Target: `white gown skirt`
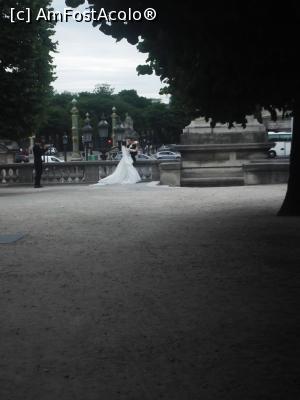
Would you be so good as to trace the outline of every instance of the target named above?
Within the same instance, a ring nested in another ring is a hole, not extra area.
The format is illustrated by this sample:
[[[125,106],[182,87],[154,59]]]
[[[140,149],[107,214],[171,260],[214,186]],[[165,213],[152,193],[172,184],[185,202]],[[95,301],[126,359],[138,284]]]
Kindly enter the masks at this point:
[[[141,181],[141,177],[136,169],[133,165],[133,161],[131,156],[129,152],[125,146],[122,146],[122,157],[115,170],[112,174],[104,178],[100,179],[98,183],[91,186],[99,186],[117,184],[133,184]]]

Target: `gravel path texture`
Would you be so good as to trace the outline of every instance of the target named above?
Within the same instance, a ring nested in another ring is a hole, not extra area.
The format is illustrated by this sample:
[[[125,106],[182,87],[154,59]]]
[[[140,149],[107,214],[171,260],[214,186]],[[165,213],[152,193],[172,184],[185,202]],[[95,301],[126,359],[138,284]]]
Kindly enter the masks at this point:
[[[97,188],[89,186],[49,186],[44,188],[14,187],[0,188],[0,234],[24,233],[24,237],[13,244],[0,244],[0,400],[220,400],[290,400],[299,398],[296,392],[297,371],[290,367],[296,359],[296,325],[299,320],[296,307],[296,275],[300,262],[300,219],[275,216],[285,195],[286,185],[255,186],[216,188],[170,188],[141,183]]]

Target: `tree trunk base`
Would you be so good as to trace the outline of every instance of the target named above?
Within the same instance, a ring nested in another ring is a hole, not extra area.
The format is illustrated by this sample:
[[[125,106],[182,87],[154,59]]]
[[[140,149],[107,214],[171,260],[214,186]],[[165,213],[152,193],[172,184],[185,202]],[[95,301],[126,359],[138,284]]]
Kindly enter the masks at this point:
[[[300,198],[299,193],[292,193],[292,191],[288,189],[286,196],[282,205],[278,213],[277,212],[277,216],[300,216]]]
[[[298,99],[296,100],[293,108],[294,118],[293,116],[292,138],[290,159],[289,178],[287,191],[286,196],[280,210],[277,215],[280,216],[300,216],[300,102]]]

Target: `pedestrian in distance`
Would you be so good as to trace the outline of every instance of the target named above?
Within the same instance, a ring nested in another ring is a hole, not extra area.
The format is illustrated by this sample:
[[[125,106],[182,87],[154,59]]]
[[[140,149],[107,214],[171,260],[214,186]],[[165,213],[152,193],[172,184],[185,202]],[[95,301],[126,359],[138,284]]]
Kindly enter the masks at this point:
[[[45,154],[48,149],[40,139],[36,139],[33,147],[34,165],[35,173],[35,177],[34,188],[40,188],[43,186],[40,184],[41,176],[42,176],[43,164],[42,156]]]

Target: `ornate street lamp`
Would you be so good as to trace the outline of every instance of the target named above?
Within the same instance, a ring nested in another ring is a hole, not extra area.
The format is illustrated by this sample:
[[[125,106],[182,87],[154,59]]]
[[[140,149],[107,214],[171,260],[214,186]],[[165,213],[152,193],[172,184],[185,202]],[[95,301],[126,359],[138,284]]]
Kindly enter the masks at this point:
[[[143,152],[144,153],[145,153],[147,146],[147,137],[145,133],[146,132],[142,132],[140,135],[140,144],[142,148]]]
[[[125,128],[121,121],[120,122],[120,118],[119,117],[116,125],[115,128],[115,135],[116,145],[117,145],[119,150],[121,150],[122,143],[125,139]]]
[[[72,159],[77,160],[75,159],[79,159],[80,155],[79,154],[79,145],[78,141],[79,133],[79,112],[77,106],[77,100],[74,98],[71,103],[72,103],[71,116],[72,114]]]
[[[100,156],[102,160],[106,160],[107,158],[107,151],[109,151],[111,145],[112,144],[108,142],[112,140],[108,138],[109,132],[109,125],[105,118],[104,114],[103,113],[100,121],[98,125],[98,131],[100,142],[100,148],[101,156]]]
[[[118,116],[116,112],[116,107],[113,107],[112,110],[111,118],[112,120],[112,145],[114,146],[116,145],[115,130]]]
[[[92,134],[93,130],[91,124],[90,126],[90,122],[89,113],[86,114],[85,124],[83,128],[82,129],[82,142],[84,147],[85,157],[86,162],[88,159],[88,150],[90,146],[92,143]]]
[[[126,138],[130,138],[133,131],[134,131],[133,124],[133,120],[128,113],[126,113],[126,117],[124,121],[125,135]]]
[[[55,146],[54,145],[52,142],[52,137],[50,134],[48,137],[48,142],[50,146],[49,153],[50,156],[52,153],[51,149]]]

